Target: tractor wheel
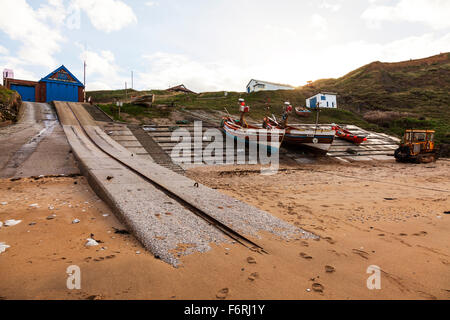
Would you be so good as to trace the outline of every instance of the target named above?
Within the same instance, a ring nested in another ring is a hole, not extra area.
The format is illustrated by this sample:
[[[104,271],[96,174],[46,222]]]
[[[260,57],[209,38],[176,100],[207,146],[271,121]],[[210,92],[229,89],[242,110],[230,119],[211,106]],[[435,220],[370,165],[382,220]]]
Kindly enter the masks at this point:
[[[428,163],[435,162],[436,160],[436,158],[435,154],[431,153],[427,154],[419,154],[417,157],[417,162],[420,163]]]

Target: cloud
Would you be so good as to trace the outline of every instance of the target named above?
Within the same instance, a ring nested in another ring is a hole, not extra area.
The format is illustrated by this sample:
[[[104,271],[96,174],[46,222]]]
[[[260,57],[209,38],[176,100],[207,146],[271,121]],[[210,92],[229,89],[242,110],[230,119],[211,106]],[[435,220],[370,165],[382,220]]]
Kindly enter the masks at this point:
[[[114,54],[108,50],[103,50],[99,52],[89,50],[85,50],[80,54],[80,59],[86,62],[87,66],[86,71],[87,79],[86,84],[87,90],[105,90],[113,88],[119,88],[124,87],[125,80],[121,75],[122,70],[116,63]]]
[[[326,33],[328,30],[328,24],[326,19],[322,16],[318,14],[313,14],[311,18],[311,25],[316,31],[316,36],[321,38],[325,38],[326,37]]]
[[[319,8],[323,9],[327,9],[332,11],[335,12],[339,11],[341,8],[341,4],[334,2],[336,3],[330,3],[326,1],[323,1],[319,6]]]
[[[178,85],[183,83],[189,88],[195,91],[209,91],[228,90],[242,87],[242,82],[247,81],[248,75],[237,67],[221,61],[203,63],[195,60],[185,55],[160,52],[142,56],[146,62],[146,68],[145,72],[140,72],[136,74],[136,83],[145,88],[160,89],[167,89],[168,87]]]
[[[10,51],[6,48],[0,45],[0,54],[3,55],[7,55],[9,52]]]
[[[137,23],[137,18],[132,8],[123,2],[118,0],[73,0],[73,4],[79,8],[85,11],[94,27],[99,30],[108,33],[119,30],[133,23]]]
[[[57,4],[59,1],[50,1],[49,5],[42,8],[36,11],[24,0],[9,1],[7,0],[0,0],[0,7],[4,13],[0,21],[0,30],[7,34],[13,40],[21,42],[17,56],[20,58],[20,64],[28,64],[39,65],[49,67],[53,67],[57,64],[52,55],[60,51],[60,43],[65,41],[65,39],[57,28],[50,27],[46,20],[55,16],[54,14],[61,11]]]
[[[400,0],[396,5],[377,5],[374,1],[363,13],[361,17],[366,20],[369,27],[379,27],[382,21],[387,21],[395,22],[398,21],[415,22],[422,23],[431,27],[435,30],[449,28],[450,26],[450,1],[446,0]]]
[[[144,4],[147,6],[151,7],[158,6],[159,4],[158,2],[152,1],[148,1]]]

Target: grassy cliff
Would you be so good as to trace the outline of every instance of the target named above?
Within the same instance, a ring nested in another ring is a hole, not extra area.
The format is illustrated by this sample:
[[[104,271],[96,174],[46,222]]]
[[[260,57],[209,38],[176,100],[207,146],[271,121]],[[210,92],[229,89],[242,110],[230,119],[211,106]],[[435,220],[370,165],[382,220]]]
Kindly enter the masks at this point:
[[[316,81],[308,86],[300,87],[293,90],[263,91],[249,94],[241,92],[209,92],[198,94],[175,94],[164,91],[155,91],[133,92],[133,95],[156,94],[155,105],[169,105],[173,103],[178,107],[192,110],[223,111],[225,107],[231,114],[238,114],[237,99],[244,98],[251,107],[250,118],[260,121],[264,115],[273,114],[280,115],[284,101],[288,100],[295,106],[305,106],[305,99],[321,91],[332,91],[338,94],[338,110],[324,110],[321,114],[320,122],[325,123],[355,124],[367,129],[393,134],[399,136],[406,128],[428,128],[437,130],[436,138],[439,143],[450,143],[450,53],[445,53],[433,57],[396,63],[374,62],[351,72],[339,79],[324,79]],[[125,97],[125,91],[112,91],[89,92],[96,102],[111,102],[113,97]],[[313,116],[307,119],[298,118],[293,114],[291,122],[314,122]],[[133,114],[139,114],[139,110],[133,109]]]

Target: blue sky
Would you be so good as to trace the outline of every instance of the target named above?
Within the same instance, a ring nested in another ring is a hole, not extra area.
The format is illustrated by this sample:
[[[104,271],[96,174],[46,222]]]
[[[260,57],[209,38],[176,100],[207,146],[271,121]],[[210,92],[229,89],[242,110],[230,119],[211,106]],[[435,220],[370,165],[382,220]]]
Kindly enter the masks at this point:
[[[12,68],[16,78],[38,80],[63,63],[82,81],[83,60],[87,61],[87,90],[116,89],[131,85],[130,72],[134,71],[134,89],[162,89],[183,83],[194,91],[208,91],[223,90],[244,91],[246,83],[252,78],[304,86],[306,81],[340,76],[363,65],[377,60],[391,62],[424,57],[450,51],[450,0],[203,0],[155,0],[151,1],[89,0],[0,0],[0,68]]]

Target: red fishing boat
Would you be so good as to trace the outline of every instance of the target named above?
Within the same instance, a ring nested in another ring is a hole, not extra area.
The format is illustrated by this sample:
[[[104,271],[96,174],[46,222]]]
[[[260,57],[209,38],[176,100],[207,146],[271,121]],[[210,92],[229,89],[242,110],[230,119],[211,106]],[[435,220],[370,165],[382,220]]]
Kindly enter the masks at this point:
[[[361,144],[362,142],[367,141],[367,137],[362,135],[356,135],[347,130],[342,128],[339,126],[335,124],[334,123],[332,129],[336,131],[336,136],[340,138],[351,142],[357,144]]]

